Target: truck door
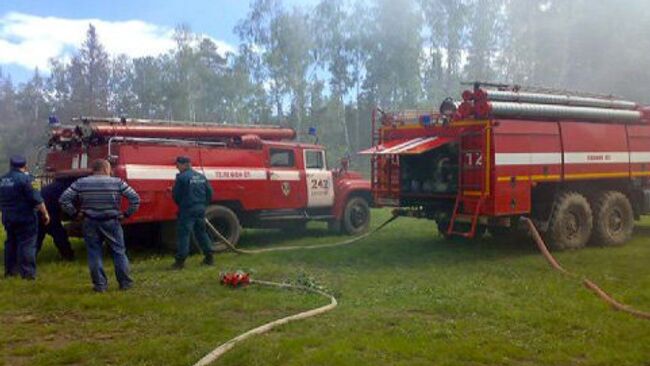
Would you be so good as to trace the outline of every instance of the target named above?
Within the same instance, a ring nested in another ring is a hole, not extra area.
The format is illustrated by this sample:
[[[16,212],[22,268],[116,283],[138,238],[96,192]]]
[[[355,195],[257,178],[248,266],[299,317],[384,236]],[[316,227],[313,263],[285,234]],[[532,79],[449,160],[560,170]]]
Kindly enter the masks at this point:
[[[268,202],[268,209],[291,209],[304,208],[304,189],[302,189],[300,172],[297,166],[297,161],[294,148],[277,148],[273,147],[269,149],[269,169],[268,176],[269,180],[267,186],[268,192],[264,200]]]
[[[334,201],[333,176],[331,171],[327,170],[325,155],[324,150],[304,150],[304,159],[307,189],[307,206],[311,208],[314,207],[328,207],[333,205]]]

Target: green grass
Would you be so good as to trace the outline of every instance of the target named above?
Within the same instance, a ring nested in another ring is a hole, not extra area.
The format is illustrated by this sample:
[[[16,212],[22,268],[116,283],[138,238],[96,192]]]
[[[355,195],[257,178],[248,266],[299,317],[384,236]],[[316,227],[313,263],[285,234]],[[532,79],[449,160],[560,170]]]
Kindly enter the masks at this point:
[[[462,242],[445,241],[436,234],[433,222],[402,218],[383,231],[351,247],[263,254],[255,256],[219,255],[217,268],[200,267],[200,257],[192,257],[183,273],[168,271],[172,255],[150,251],[131,253],[136,287],[127,293],[118,292],[111,272],[111,291],[102,295],[92,293],[85,262],[59,263],[54,247],[48,243],[39,260],[38,281],[0,280],[0,365],[190,365],[221,343],[246,330],[270,320],[326,303],[325,299],[314,295],[266,288],[226,289],[217,284],[221,269],[247,269],[258,279],[279,280],[296,278],[300,272],[308,274],[333,291],[339,299],[339,307],[325,315],[284,326],[235,347],[218,364],[235,365],[650,365],[650,323],[612,310],[576,282],[553,272],[530,243]],[[650,312],[650,220],[639,225],[633,241],[621,248],[594,248],[557,254],[558,260],[571,270],[586,274],[621,301]],[[314,224],[309,231],[310,236],[288,237],[274,231],[249,231],[244,235],[241,247],[324,243],[342,239],[328,234],[323,225]],[[375,226],[388,217],[387,211],[375,211]],[[85,256],[81,242],[74,245],[79,256]],[[112,270],[111,259],[107,259],[107,274]]]

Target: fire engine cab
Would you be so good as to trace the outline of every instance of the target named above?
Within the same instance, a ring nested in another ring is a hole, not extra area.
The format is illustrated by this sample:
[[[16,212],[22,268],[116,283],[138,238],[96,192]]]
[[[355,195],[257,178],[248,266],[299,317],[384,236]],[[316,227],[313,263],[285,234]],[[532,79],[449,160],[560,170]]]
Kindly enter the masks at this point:
[[[495,237],[517,232],[518,217],[531,216],[554,248],[579,248],[589,243],[596,245],[616,245],[624,243],[631,235],[635,219],[650,212],[650,108],[617,98],[535,89],[525,90],[516,86],[475,83],[473,90],[464,91],[461,104],[447,99],[438,111],[406,111],[390,113],[377,110],[373,116],[373,147],[360,153],[372,156],[372,197],[378,206],[395,207],[397,213],[436,220],[440,232],[447,236],[457,235],[470,238],[481,235],[487,230]]]
[[[273,126],[253,125],[248,126],[200,123],[189,123],[118,118],[74,118],[72,126],[53,126],[43,170],[50,179],[89,174],[88,166],[93,159],[104,158],[112,162],[114,174],[128,182],[141,196],[141,209],[125,222],[127,235],[142,240],[172,244],[174,237],[174,225],[177,209],[172,199],[171,190],[176,174],[175,157],[181,155],[190,157],[194,169],[203,173],[212,184],[215,192],[212,205],[207,209],[207,218],[231,243],[236,244],[240,236],[241,227],[302,229],[309,220],[327,221],[331,228],[350,234],[358,234],[368,229],[370,218],[370,183],[358,173],[348,170],[345,163],[341,168],[332,170],[328,168],[325,148],[319,145],[294,141],[296,134],[292,129]]]

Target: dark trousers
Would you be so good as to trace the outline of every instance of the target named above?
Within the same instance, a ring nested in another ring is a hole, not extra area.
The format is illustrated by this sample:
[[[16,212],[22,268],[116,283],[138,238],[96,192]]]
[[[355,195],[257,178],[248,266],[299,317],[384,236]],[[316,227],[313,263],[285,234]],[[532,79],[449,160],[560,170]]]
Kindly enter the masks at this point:
[[[120,288],[129,287],[133,282],[129,275],[129,262],[126,252],[122,227],[120,223],[117,219],[101,221],[90,219],[85,219],[83,225],[83,235],[88,254],[88,265],[93,286],[97,290],[106,290],[108,286],[108,281],[104,271],[102,259],[103,243],[107,242],[113,257],[116,278]]]
[[[53,241],[60,255],[65,259],[70,260],[74,258],[74,254],[66,231],[59,219],[52,217],[52,220],[49,225],[45,226],[42,222],[39,222],[39,227],[37,241],[37,255],[40,251],[46,234],[49,234],[53,239]]]
[[[212,242],[207,233],[204,215],[188,215],[190,216],[179,215],[177,222],[177,250],[176,259],[179,261],[184,261],[189,254],[190,241],[192,233],[194,234],[204,254],[208,255],[212,253]]]
[[[4,256],[5,276],[14,276],[20,274],[21,278],[34,279],[36,275],[36,251],[37,227],[36,216],[33,221],[23,222],[18,223],[12,222],[3,222],[6,233],[6,238],[4,252]]]

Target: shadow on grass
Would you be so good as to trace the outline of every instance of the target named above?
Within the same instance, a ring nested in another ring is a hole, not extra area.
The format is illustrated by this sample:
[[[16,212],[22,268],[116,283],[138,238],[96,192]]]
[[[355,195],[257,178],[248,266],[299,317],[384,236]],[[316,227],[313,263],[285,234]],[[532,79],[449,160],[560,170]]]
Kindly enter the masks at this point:
[[[478,240],[445,239],[436,233],[428,232],[424,234],[420,231],[405,232],[397,227],[396,231],[386,229],[349,246],[311,250],[271,253],[266,253],[276,262],[290,266],[306,265],[323,268],[336,268],[355,267],[373,270],[389,266],[396,267],[439,266],[456,265],[460,263],[471,263],[486,262],[508,258],[536,255],[537,251],[531,240],[499,240],[489,237]],[[302,235],[296,234],[288,237],[286,233],[270,231],[254,231],[247,234],[246,239],[242,241],[242,247],[247,247],[254,242],[256,247],[269,247],[287,245],[281,243],[291,238],[318,237],[327,236],[329,240],[318,239],[318,243],[331,243],[348,239],[348,236],[332,236],[327,230],[311,229]]]
[[[650,226],[643,226],[639,225],[635,227],[634,231],[634,235],[637,236],[646,236],[650,237]]]

